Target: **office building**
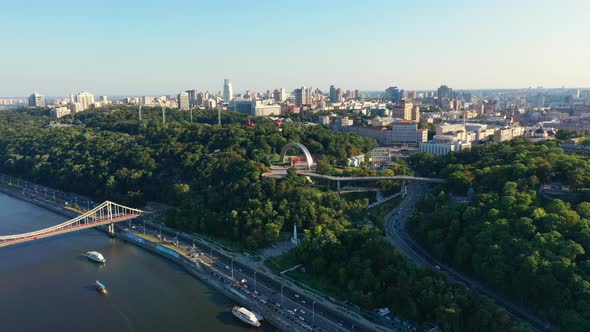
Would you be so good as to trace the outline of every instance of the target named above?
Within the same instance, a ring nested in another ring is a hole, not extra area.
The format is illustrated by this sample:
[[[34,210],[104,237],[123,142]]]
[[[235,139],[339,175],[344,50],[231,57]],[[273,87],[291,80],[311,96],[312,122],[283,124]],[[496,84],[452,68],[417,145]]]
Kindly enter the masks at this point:
[[[225,79],[224,81],[224,85],[223,96],[224,102],[229,103],[233,98],[233,89],[231,81],[229,79]]]
[[[28,97],[28,106],[31,107],[45,107],[45,101],[44,96],[36,92],[33,93],[33,94]]]
[[[277,104],[265,104],[261,101],[239,100],[234,100],[229,103],[229,109],[238,112],[254,116],[263,116],[280,115],[281,111],[281,106]]]
[[[450,135],[435,135],[432,141],[420,143],[419,148],[420,152],[430,153],[432,154],[443,155],[447,154],[451,152],[457,152],[462,150],[471,148],[471,142],[459,140],[457,138]]]
[[[390,101],[396,103],[400,102],[403,98],[404,91],[395,87],[390,87],[385,90],[385,99]]]
[[[428,136],[427,130],[423,129],[418,129],[417,124],[409,121],[399,121],[392,124],[391,129],[391,133],[386,145],[417,145],[428,140]]]
[[[108,97],[106,96],[100,96],[99,99],[102,104],[108,104],[109,100],[108,102]]]
[[[190,104],[189,93],[185,92],[180,92],[177,97],[177,101],[178,109],[183,110],[189,110],[190,108]]]

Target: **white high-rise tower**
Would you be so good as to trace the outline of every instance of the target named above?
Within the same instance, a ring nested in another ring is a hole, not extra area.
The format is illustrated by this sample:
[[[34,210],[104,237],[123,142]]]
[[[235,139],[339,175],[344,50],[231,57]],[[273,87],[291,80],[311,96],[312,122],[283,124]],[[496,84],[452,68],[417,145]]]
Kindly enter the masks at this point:
[[[224,82],[223,98],[225,102],[228,102],[232,100],[233,98],[233,90],[231,81],[229,79],[225,79]]]

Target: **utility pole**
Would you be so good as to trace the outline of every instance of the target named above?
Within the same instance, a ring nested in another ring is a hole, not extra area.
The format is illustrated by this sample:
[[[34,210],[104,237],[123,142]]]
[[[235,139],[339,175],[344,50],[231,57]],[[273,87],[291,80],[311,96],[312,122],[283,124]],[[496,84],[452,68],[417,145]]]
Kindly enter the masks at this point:
[[[192,124],[193,120],[193,108],[191,105],[190,110],[190,121]]]
[[[139,107],[139,121],[143,120],[142,119],[142,105],[140,102]]]
[[[218,125],[221,126],[221,110],[218,106]]]
[[[165,124],[166,121],[165,116],[166,107],[164,106],[162,106],[162,115],[163,123]]]

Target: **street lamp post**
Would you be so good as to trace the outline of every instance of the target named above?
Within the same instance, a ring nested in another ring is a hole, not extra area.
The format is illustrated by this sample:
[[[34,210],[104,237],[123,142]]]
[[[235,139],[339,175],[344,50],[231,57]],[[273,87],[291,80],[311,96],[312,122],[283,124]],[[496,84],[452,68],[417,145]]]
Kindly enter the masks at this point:
[[[354,332],[355,323],[352,324],[351,332]]]
[[[314,300],[312,304],[312,324],[315,325],[315,303],[318,302]]]
[[[232,258],[231,261],[231,276],[233,280],[234,278],[234,270],[233,266],[234,258]]]
[[[283,290],[284,284],[282,284],[281,287],[281,305],[283,305]]]
[[[145,221],[144,219],[143,221],[143,230],[144,236],[146,234]]]
[[[256,275],[257,271],[254,271],[254,275],[255,287],[255,291],[257,291],[257,282]]]

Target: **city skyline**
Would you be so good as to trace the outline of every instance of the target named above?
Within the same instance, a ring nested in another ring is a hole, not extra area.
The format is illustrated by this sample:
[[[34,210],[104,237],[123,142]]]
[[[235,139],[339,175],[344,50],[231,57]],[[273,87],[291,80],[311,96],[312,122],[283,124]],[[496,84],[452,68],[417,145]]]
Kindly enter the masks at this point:
[[[196,4],[185,1],[175,1],[170,4],[143,4],[133,1],[122,4],[110,1],[99,4],[84,4],[63,0],[50,3],[35,1],[28,6],[14,2],[4,5],[5,18],[0,23],[1,31],[8,31],[0,39],[8,47],[0,64],[3,79],[0,83],[0,96],[26,96],[35,90],[47,96],[60,96],[79,91],[93,91],[98,95],[150,95],[173,94],[190,89],[215,93],[223,92],[223,78],[231,79],[235,92],[262,91],[282,87],[289,91],[304,86],[328,90],[331,83],[341,88],[373,91],[395,86],[408,90],[434,90],[443,83],[456,89],[485,89],[543,87],[589,87],[590,66],[584,65],[590,50],[583,42],[590,25],[583,17],[590,4],[577,0],[559,2],[518,0],[489,4],[456,0],[448,2],[419,1],[409,6],[389,1],[369,0],[360,7],[351,1],[339,1],[283,3],[260,1],[253,4],[229,0]]]

